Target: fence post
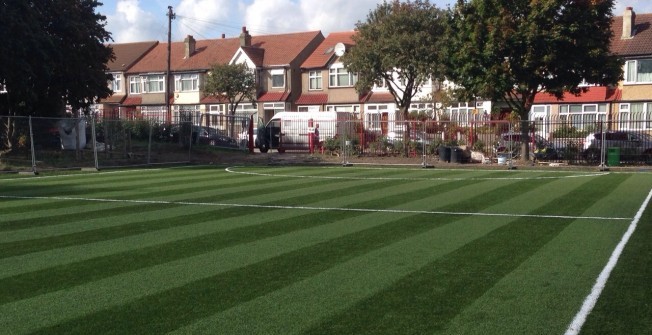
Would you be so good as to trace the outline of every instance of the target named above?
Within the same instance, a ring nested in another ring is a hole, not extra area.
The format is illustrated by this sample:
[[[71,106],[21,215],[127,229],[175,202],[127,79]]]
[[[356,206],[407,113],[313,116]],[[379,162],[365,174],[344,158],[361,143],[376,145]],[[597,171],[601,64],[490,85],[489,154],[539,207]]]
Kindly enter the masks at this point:
[[[149,125],[149,132],[148,143],[147,160],[147,164],[150,165],[151,163],[151,152],[152,138],[153,126],[154,122],[151,120],[148,121]]]
[[[32,173],[37,175],[36,168],[35,150],[33,133],[32,122],[32,118],[33,117],[29,116],[29,124],[30,144],[31,155],[32,165]]]
[[[96,136],[96,131],[95,126],[96,128],[95,118],[95,114],[91,115],[91,142],[93,147],[94,161],[95,169],[99,171],[99,166],[97,149]]]
[[[434,166],[430,164],[428,164],[427,159],[427,149],[429,144],[427,144],[427,136],[428,138],[427,132],[427,128],[428,120],[423,121],[422,134],[422,150],[423,154],[422,159],[422,168],[433,168]]]

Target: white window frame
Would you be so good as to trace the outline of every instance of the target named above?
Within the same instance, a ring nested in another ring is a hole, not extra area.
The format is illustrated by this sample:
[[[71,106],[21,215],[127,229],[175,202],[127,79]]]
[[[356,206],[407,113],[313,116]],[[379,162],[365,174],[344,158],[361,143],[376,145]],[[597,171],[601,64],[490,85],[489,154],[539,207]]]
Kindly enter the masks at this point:
[[[318,112],[322,109],[321,108],[319,105],[306,105],[304,106],[298,106],[298,112]]]
[[[165,75],[159,74],[153,74],[151,75],[143,76],[144,80],[144,88],[143,93],[165,93]],[[151,88],[154,87],[154,89]]]
[[[110,86],[111,90],[115,93],[117,93],[121,92],[122,73],[112,73],[113,77],[113,79],[110,84]]]
[[[309,71],[309,90],[323,90],[323,75],[321,70],[316,70],[318,71]]]
[[[272,88],[284,88],[285,86],[285,70],[283,69],[273,69],[271,70],[270,71]],[[276,83],[274,82],[278,80],[279,77],[281,82],[282,83]]]
[[[175,91],[180,92],[195,92],[199,91],[199,75],[195,73],[191,74],[185,74],[175,75]],[[188,84],[189,89],[183,88]]]
[[[606,117],[608,108],[608,104],[564,104],[559,106],[559,111],[560,119],[563,120],[569,121],[571,125],[579,129],[583,130],[585,126],[590,125],[590,122],[601,122],[606,120]]]
[[[167,111],[166,106],[141,106],[141,114],[143,118],[149,120],[161,123],[163,123],[166,121]]]
[[[220,128],[220,129],[224,129],[225,123],[225,104],[215,104],[213,105],[208,105],[209,122],[211,126],[216,126]]]
[[[647,58],[645,59],[641,59],[629,60],[625,62],[624,69],[624,84],[652,84],[652,58]],[[649,77],[645,80],[641,80],[639,72],[642,65],[640,64],[643,62],[649,63],[650,71]]]
[[[142,78],[139,76],[130,76],[129,79],[129,94],[141,94],[142,92],[143,87],[142,82]]]
[[[329,69],[329,87],[337,88],[338,87],[353,87],[357,82],[358,78],[357,74],[353,74],[346,69],[342,63],[337,63],[332,65]],[[343,78],[346,78],[347,83],[343,83]]]

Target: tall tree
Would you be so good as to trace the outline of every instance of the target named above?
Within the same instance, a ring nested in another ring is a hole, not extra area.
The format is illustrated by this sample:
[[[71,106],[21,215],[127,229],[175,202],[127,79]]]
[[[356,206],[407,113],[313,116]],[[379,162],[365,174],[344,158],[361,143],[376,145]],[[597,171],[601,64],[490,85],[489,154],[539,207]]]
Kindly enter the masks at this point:
[[[255,102],[256,94],[256,75],[245,63],[239,64],[217,64],[213,65],[208,73],[203,89],[204,94],[224,99],[228,102],[230,116],[235,114],[237,107],[242,101],[246,101]],[[234,124],[232,122],[231,127],[231,136],[233,133],[233,128]]]
[[[350,72],[358,73],[358,80],[355,87],[358,92],[365,92],[375,85],[381,86],[386,84],[402,116],[407,120],[410,103],[422,86],[430,79],[443,81],[442,43],[446,25],[446,13],[425,0],[407,1],[403,2],[396,0],[389,2],[385,1],[368,14],[366,22],[357,22],[356,27],[357,33],[353,38],[356,45],[342,57],[342,62]]]
[[[613,33],[611,27],[613,0],[458,0],[456,6],[450,10],[449,33],[450,40],[447,44],[447,77],[464,88],[465,98],[481,97],[503,102],[509,105],[521,118],[522,146],[522,159],[529,159],[527,141],[529,128],[527,121],[529,112],[537,92],[548,92],[560,98],[564,92],[578,94],[585,90],[579,85],[583,82],[602,85],[614,85],[622,78],[622,61],[608,50]]]
[[[105,30],[106,17],[95,12],[100,3],[95,0],[8,0],[0,2],[0,46],[0,81],[6,85],[7,96],[2,107],[4,113],[15,115],[27,115],[48,116],[59,115],[67,104],[74,109],[83,108],[112,94],[106,82],[112,78],[108,73],[107,63],[113,58],[113,50],[104,43],[111,40],[110,33]]]
[[[75,110],[83,109],[102,98],[107,97],[111,92],[107,84],[111,77],[108,73],[107,63],[113,58],[112,49],[104,44],[111,39],[110,34],[104,29],[106,17],[94,11],[101,4],[94,0],[5,0],[0,3],[0,71],[0,81],[5,87],[7,92],[0,95],[0,115],[19,116],[61,116],[68,104]],[[11,118],[3,118],[1,126],[4,151],[10,151],[16,138],[15,121]]]

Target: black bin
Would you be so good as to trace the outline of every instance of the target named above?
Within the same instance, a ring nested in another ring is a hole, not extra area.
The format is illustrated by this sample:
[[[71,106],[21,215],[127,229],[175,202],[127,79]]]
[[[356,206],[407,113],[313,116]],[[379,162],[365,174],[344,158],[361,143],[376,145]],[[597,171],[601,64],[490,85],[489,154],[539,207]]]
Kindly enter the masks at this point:
[[[453,163],[462,163],[463,153],[462,149],[458,148],[451,148],[450,161]]]
[[[438,150],[439,150],[439,157],[440,161],[445,162],[450,162],[451,160],[451,148],[446,146],[440,146]]]

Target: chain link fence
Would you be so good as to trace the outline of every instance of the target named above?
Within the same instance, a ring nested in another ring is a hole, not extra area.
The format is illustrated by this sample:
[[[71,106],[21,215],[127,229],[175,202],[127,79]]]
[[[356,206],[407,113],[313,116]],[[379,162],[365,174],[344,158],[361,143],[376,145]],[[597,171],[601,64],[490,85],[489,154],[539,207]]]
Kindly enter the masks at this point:
[[[223,116],[219,124],[211,124],[210,120],[197,113],[180,113],[170,122],[160,122],[158,118],[129,120],[119,119],[97,119],[93,117],[65,118],[11,117],[0,115],[0,172],[35,172],[47,170],[80,169],[93,169],[164,164],[199,162],[209,159],[218,149],[241,150],[248,150],[249,146],[248,130],[252,118],[241,116]]]

